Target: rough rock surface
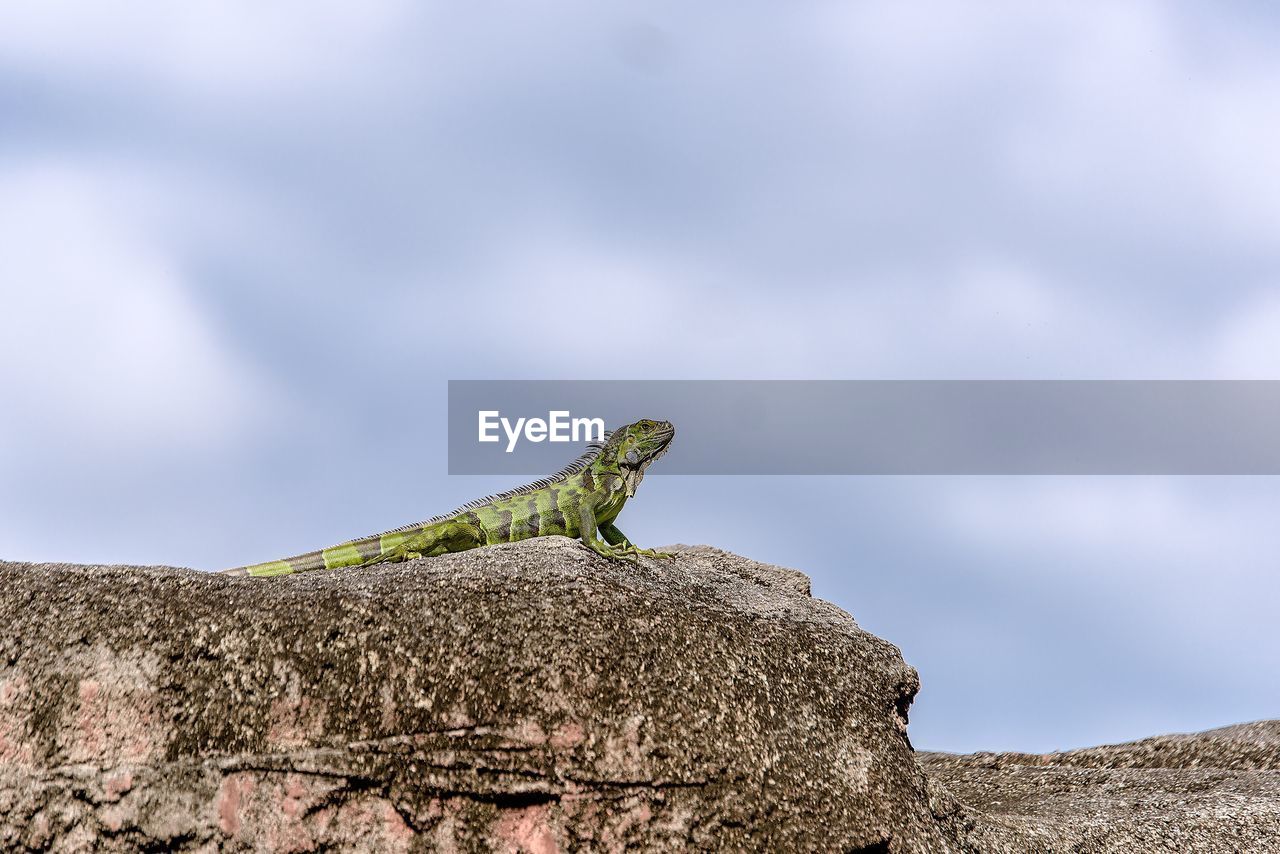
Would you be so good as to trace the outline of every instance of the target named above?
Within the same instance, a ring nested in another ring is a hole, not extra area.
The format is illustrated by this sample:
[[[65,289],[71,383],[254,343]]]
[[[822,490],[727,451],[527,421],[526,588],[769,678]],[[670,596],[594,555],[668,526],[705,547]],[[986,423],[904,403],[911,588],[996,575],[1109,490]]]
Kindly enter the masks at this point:
[[[1161,736],[1131,743],[1048,754],[982,753],[963,756],[933,753],[917,754],[933,785],[1006,828],[1021,833],[1036,851],[1141,852],[1259,852],[1280,851],[1280,721],[1260,721],[1194,734]],[[1029,850],[1017,844],[989,837],[995,849]]]
[[[957,847],[959,806],[940,821],[906,736],[906,712],[919,683],[894,646],[861,630],[843,610],[809,596],[807,577],[705,547],[679,547],[679,559],[607,562],[566,538],[546,538],[398,565],[270,579],[240,579],[166,567],[0,564],[0,850],[496,850],[503,851],[723,849],[727,850],[934,851]]]
[[[398,565],[271,579],[241,579],[163,567],[0,564],[0,851],[494,851],[519,852],[669,850],[904,852],[1280,851],[1280,723],[1268,722],[1058,754],[914,754],[906,737],[906,714],[919,682],[894,646],[859,629],[849,614],[810,596],[806,576],[706,547],[678,547],[675,561],[609,562],[564,538],[547,538]]]

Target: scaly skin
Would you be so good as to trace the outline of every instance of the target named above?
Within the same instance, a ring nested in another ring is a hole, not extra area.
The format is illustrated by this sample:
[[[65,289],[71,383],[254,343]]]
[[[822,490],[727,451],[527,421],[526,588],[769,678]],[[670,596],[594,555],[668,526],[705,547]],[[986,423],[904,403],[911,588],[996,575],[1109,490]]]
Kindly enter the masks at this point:
[[[628,499],[634,495],[648,465],[665,453],[675,433],[672,424],[662,421],[642,420],[612,432],[602,446],[597,446],[558,474],[538,482],[471,503],[446,516],[285,559],[225,570],[224,574],[262,577],[341,567],[361,566],[426,557],[540,536],[560,535],[578,538],[594,552],[613,559],[634,559],[640,556],[671,557],[667,554],[637,547],[613,524]]]

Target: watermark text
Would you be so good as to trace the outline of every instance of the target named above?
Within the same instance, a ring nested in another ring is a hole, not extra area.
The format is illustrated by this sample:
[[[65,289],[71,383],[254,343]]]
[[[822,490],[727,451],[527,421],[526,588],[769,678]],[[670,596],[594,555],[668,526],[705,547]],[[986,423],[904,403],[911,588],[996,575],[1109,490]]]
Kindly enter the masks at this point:
[[[521,438],[531,442],[599,442],[604,440],[605,424],[603,418],[574,418],[568,410],[549,410],[547,418],[517,418],[514,422],[502,416],[500,410],[479,410],[478,415],[478,441],[492,443],[501,441],[500,430],[505,434],[507,442],[505,452],[512,453]]]

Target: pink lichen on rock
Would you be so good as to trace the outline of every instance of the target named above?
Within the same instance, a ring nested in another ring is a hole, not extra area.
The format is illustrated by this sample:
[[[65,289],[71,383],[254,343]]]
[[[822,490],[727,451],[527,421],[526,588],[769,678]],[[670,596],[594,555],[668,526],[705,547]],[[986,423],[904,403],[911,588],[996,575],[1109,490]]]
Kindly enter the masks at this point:
[[[392,803],[386,802],[382,809],[382,824],[385,837],[398,843],[407,849],[409,844],[416,837],[415,833]]]
[[[223,780],[217,799],[218,825],[223,834],[233,837],[239,833],[242,826],[241,811],[244,800],[253,793],[256,783],[254,774],[247,772],[228,774]]]
[[[289,749],[307,746],[315,734],[323,731],[327,710],[323,704],[314,703],[310,697],[294,695],[272,701],[269,708],[269,729],[267,735],[267,745],[273,749]]]
[[[580,723],[571,721],[556,728],[552,733],[548,743],[557,750],[567,750],[582,744],[586,737],[586,731]]]
[[[585,804],[592,824],[600,827],[596,840],[599,850],[615,854],[623,854],[628,850],[630,841],[643,836],[646,828],[654,816],[650,803],[651,796],[632,795],[604,808],[596,801]]]
[[[324,843],[341,847],[361,845],[380,852],[408,852],[416,834],[388,799],[372,795],[366,795],[347,802],[340,807],[333,818],[329,831],[324,837]]]
[[[63,745],[63,761],[73,764],[116,765],[122,763],[142,763],[150,759],[157,743],[165,739],[167,731],[157,728],[159,702],[150,672],[154,670],[154,662],[121,658],[108,649],[99,647],[80,657],[89,673],[77,681],[70,726],[64,730],[69,738]]]
[[[298,775],[289,775],[282,789],[280,800],[278,806],[282,815],[291,818],[297,818],[302,812],[305,806],[305,801],[309,793],[307,787]]]
[[[16,698],[26,686],[27,683],[24,677],[19,676],[0,680],[0,708],[4,708],[12,706]]]
[[[112,801],[117,800],[125,793],[132,789],[134,781],[132,773],[124,771],[117,774],[107,777],[104,786],[105,793],[107,799]]]
[[[106,829],[112,833],[117,833],[124,827],[124,817],[118,807],[114,806],[102,808],[99,814],[99,820]]]
[[[560,850],[551,823],[552,817],[549,805],[541,804],[518,809],[507,809],[494,826],[493,837],[497,849],[505,854],[556,854]]]

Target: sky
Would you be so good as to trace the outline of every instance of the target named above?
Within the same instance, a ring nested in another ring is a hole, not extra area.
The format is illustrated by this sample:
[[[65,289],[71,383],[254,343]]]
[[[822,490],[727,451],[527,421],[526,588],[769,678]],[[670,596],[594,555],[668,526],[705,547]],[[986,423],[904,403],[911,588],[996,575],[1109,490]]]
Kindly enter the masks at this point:
[[[273,558],[428,517],[509,482],[446,475],[445,408],[448,379],[1280,379],[1280,16],[1258,2],[839,2],[446,4],[385,0],[339,3],[140,0],[122,7],[60,0],[0,6],[0,558],[219,568]],[[1268,477],[668,477],[655,467],[622,521],[642,545],[703,542],[810,573],[816,592],[899,646],[923,679],[910,724],[916,747],[949,750],[1053,750],[1280,716],[1276,620],[1280,483]],[[796,507],[818,515],[818,525],[795,526]]]

